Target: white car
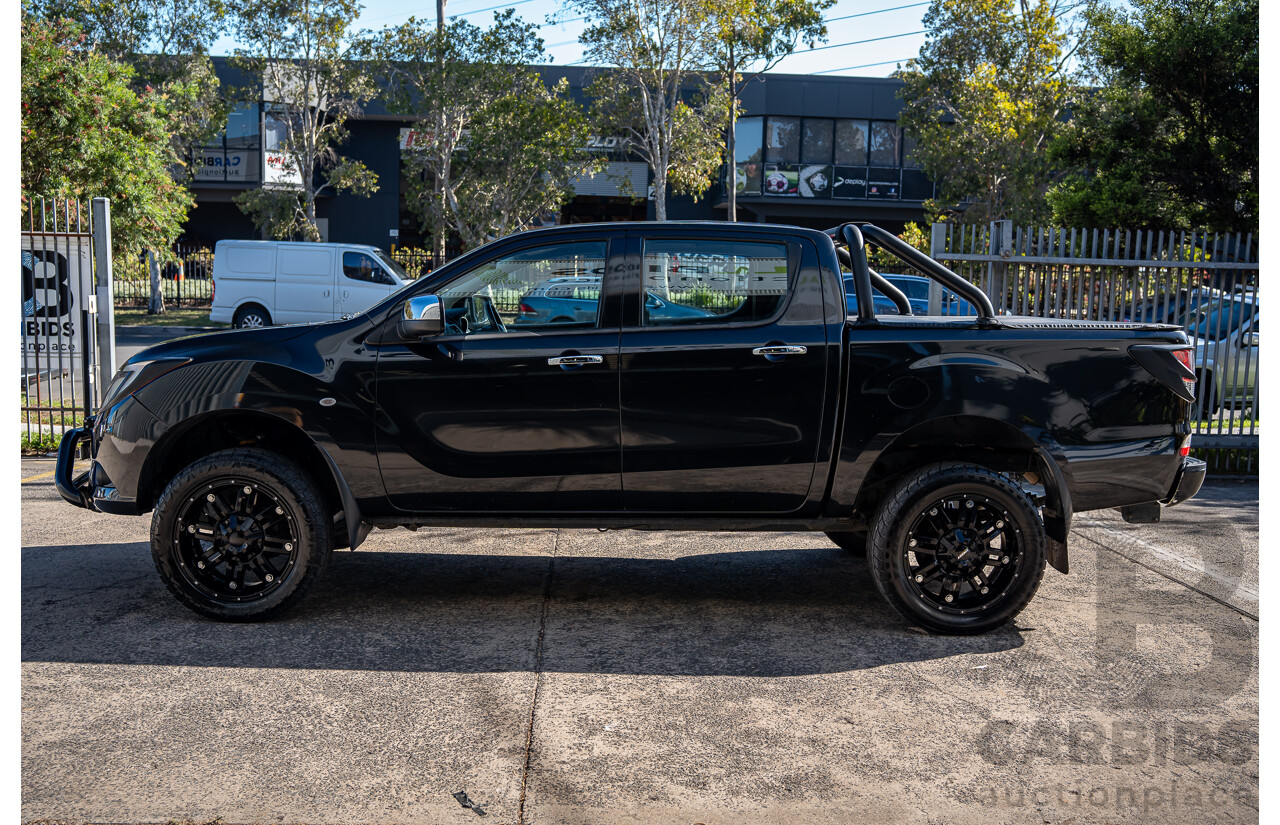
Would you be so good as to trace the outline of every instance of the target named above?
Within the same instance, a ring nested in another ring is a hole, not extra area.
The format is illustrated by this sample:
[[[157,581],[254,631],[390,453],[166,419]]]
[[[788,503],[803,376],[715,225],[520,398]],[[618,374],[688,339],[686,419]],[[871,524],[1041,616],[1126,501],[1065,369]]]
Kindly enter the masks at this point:
[[[223,240],[215,245],[211,321],[231,324],[237,328],[327,321],[364,311],[411,281],[402,268],[381,250],[371,246],[345,244]]]
[[[1195,368],[1198,378],[1199,407],[1211,415],[1223,406],[1242,407],[1253,404],[1257,384],[1259,329],[1259,310],[1258,295],[1230,295],[1204,303],[1188,316],[1186,329],[1195,347]]]

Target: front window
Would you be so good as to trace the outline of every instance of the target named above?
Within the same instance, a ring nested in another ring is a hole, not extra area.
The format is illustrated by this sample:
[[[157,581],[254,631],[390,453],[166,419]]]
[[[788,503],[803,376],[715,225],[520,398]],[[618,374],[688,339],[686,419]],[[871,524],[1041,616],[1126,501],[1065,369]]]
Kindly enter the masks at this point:
[[[395,282],[388,273],[384,271],[374,256],[361,252],[348,251],[343,253],[343,273],[347,279],[371,284],[394,285]]]
[[[606,241],[582,241],[547,245],[524,249],[481,265],[444,286],[437,293],[445,309],[447,331],[453,333],[504,332],[551,327],[560,328],[595,328],[600,313],[601,291],[607,247]]]

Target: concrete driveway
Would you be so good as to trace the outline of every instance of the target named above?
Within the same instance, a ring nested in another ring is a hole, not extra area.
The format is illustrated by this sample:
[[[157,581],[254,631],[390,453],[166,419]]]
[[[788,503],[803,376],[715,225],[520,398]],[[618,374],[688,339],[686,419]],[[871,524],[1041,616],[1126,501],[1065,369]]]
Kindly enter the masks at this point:
[[[169,597],[153,568],[147,538],[149,521],[87,513],[62,504],[47,477],[51,461],[24,460],[22,578],[23,818],[118,823],[221,819],[226,823],[836,823],[1257,822],[1257,485],[1213,484],[1156,527],[1136,527],[1097,513],[1073,537],[1070,577],[1049,570],[1039,594],[1014,626],[977,638],[937,638],[905,626],[876,595],[863,564],[816,534],[725,534],[446,529],[375,532],[359,551],[338,553],[323,586],[290,618],[262,625],[222,625],[199,619]]]

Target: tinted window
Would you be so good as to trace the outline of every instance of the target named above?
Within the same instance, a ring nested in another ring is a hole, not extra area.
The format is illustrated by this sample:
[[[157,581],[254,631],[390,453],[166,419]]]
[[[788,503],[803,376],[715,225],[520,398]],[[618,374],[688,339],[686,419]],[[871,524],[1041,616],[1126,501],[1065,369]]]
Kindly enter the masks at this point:
[[[771,117],[767,119],[765,133],[765,160],[769,162],[797,163],[799,159],[800,141],[800,118]]]
[[[702,240],[649,240],[644,243],[643,265],[645,293],[643,324],[647,326],[681,325],[764,320],[775,316],[785,300],[788,279],[786,246],[781,244]]]
[[[343,270],[345,277],[351,280],[367,283],[386,285],[394,285],[395,281],[372,256],[364,253],[347,251],[343,255]]]
[[[898,279],[891,276],[885,276],[888,281],[904,293],[909,299],[918,300],[928,300],[929,284],[927,281],[920,281],[912,279]]]
[[[1233,301],[1228,301],[1221,304],[1212,304],[1204,306],[1195,315],[1187,326],[1188,333],[1196,337],[1207,340],[1223,340],[1238,330],[1244,321],[1253,319],[1257,314],[1256,305]]]
[[[542,327],[594,328],[599,315],[600,283],[603,275],[607,246],[606,241],[586,241],[546,245],[525,249],[481,265],[443,287],[437,293],[445,307],[447,331],[455,334],[499,331],[491,318],[485,317],[482,308],[492,308],[509,332]]]
[[[843,165],[863,166],[867,165],[868,151],[868,121],[862,120],[838,120],[835,127],[835,163]]]
[[[883,121],[872,121],[871,126],[870,153],[871,157],[870,165],[875,166],[889,167],[898,166],[898,146],[899,128],[895,122]]]
[[[805,118],[803,122],[803,134],[801,148],[801,163],[830,163],[832,159],[833,127],[835,122],[830,119],[820,118]]]

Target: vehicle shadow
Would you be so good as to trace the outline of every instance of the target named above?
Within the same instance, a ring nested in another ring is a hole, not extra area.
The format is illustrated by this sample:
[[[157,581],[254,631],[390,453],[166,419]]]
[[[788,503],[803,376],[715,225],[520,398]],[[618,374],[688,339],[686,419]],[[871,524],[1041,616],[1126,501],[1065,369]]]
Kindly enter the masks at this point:
[[[839,672],[974,653],[988,653],[1022,646],[1022,632],[1011,626],[979,637],[938,637],[907,627],[874,590],[864,562],[834,547],[706,553],[670,559],[655,558],[358,551],[337,554],[319,589],[284,619],[258,624],[227,624],[206,620],[186,610],[166,591],[153,567],[147,543],[23,548],[22,649],[23,661],[212,667],[288,668],[481,673],[535,670],[540,635],[543,671],[652,675],[788,676]]]

